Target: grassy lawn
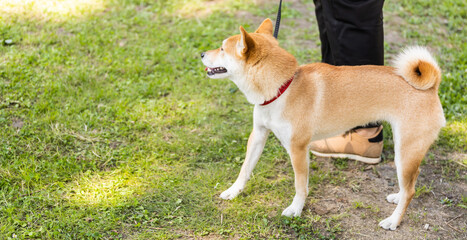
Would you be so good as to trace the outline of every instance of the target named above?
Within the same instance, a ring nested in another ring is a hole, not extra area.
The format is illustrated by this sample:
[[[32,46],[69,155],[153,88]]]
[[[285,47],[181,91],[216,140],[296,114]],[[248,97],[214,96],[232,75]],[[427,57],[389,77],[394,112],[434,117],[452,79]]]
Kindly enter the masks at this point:
[[[389,210],[383,212],[378,204],[394,209],[383,201],[389,190],[379,189],[377,202],[350,199],[336,212],[317,209],[325,191],[340,188],[362,191],[367,187],[352,173],[367,174],[368,166],[344,160],[316,159],[311,163],[310,196],[301,218],[290,219],[279,216],[293,199],[293,171],[286,153],[272,134],[251,180],[242,194],[232,201],[221,201],[218,195],[232,184],[240,169],[246,149],[246,143],[252,123],[252,107],[229,80],[214,80],[206,78],[199,56],[201,52],[219,47],[223,39],[238,32],[239,24],[252,32],[265,17],[275,18],[277,1],[219,0],[50,0],[14,1],[0,0],[0,238],[82,239],[249,238],[346,238],[355,233],[357,238],[366,236],[345,223],[355,214],[368,222],[362,223],[378,234],[391,234],[377,227],[377,222],[390,214]],[[425,200],[433,199],[433,209],[439,208],[451,219],[467,209],[467,156],[467,30],[467,7],[464,0],[401,0],[385,2],[386,56],[388,63],[392,56],[405,46],[417,44],[428,46],[437,58],[443,71],[440,95],[448,123],[422,165],[452,185],[444,189],[428,177],[423,176],[416,193]],[[320,60],[319,40],[312,0],[285,2],[279,42],[303,64]],[[460,239],[467,234],[466,213],[448,223],[455,231],[440,223],[438,227],[430,223],[432,237],[454,236]],[[423,214],[424,205],[411,205],[400,232],[423,234],[416,214]],[[381,175],[393,160],[389,130],[385,130],[387,137],[383,164],[371,170],[369,174]],[[394,169],[389,177],[394,180]]]

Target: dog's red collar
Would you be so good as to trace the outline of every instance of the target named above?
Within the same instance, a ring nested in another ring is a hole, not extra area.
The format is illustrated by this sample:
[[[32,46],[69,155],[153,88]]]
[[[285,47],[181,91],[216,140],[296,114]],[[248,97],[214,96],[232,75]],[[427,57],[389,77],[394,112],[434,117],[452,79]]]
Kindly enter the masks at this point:
[[[294,76],[293,76],[279,88],[278,93],[275,97],[265,102],[259,105],[263,106],[270,104],[278,98],[285,92],[292,82],[294,78]]]

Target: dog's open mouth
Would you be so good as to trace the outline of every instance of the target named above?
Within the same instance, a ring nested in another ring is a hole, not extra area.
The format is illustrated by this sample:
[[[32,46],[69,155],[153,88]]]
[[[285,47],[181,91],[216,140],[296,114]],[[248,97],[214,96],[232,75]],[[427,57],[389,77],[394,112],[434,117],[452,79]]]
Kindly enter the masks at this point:
[[[207,75],[211,76],[216,74],[225,73],[227,72],[227,69],[223,67],[219,67],[211,68],[207,67],[206,66],[205,71],[207,71]]]

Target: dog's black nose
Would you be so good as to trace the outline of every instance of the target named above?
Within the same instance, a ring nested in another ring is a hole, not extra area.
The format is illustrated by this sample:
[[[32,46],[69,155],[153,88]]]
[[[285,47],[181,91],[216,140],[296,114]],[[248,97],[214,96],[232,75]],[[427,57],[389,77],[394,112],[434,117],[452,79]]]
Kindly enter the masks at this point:
[[[201,54],[201,58],[204,58],[205,54],[205,52],[202,52]]]

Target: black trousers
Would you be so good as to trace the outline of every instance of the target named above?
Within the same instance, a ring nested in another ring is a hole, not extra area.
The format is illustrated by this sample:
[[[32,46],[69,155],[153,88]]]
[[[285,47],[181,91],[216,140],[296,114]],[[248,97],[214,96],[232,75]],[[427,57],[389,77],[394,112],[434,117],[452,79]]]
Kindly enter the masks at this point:
[[[314,0],[315,6],[315,10],[319,28],[321,44],[322,57],[322,61],[334,65],[384,65],[384,59],[383,6],[385,0]]]
[[[384,0],[314,0],[315,10],[319,28],[321,44],[322,62],[334,65],[384,65],[384,43],[383,20],[383,8]],[[380,123],[370,123],[364,127],[375,127],[381,125]]]

